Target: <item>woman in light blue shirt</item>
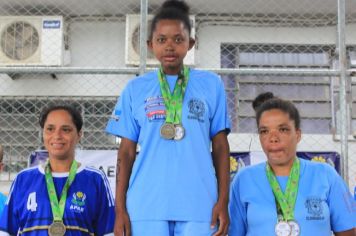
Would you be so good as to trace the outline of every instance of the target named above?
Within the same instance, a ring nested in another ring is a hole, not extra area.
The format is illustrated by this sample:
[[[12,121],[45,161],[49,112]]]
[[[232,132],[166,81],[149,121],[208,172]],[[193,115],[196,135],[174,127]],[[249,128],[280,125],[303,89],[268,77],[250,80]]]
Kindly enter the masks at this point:
[[[268,236],[277,235],[330,236],[332,231],[336,236],[355,236],[356,218],[356,204],[343,180],[331,166],[321,163],[316,163],[300,159],[296,155],[297,145],[301,138],[300,119],[299,112],[292,103],[275,97],[271,93],[259,95],[253,104],[258,104],[256,110],[256,118],[261,145],[267,157],[267,162],[245,168],[238,173],[233,181],[230,196],[229,212],[231,219],[229,236],[261,235]]]

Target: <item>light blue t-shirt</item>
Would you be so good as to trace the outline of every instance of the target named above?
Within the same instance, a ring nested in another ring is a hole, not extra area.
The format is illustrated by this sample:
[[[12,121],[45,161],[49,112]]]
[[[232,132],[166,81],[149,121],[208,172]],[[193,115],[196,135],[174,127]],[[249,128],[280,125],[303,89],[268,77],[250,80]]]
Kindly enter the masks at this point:
[[[331,231],[338,232],[348,230],[356,226],[356,204],[343,180],[332,167],[326,164],[311,162],[306,160],[300,159],[301,164],[299,185],[294,214],[296,222],[300,225],[301,236],[317,235],[320,236],[331,236]],[[250,236],[254,235],[275,236],[274,228],[277,221],[277,216],[275,200],[273,193],[266,176],[265,167],[266,163],[262,163],[257,165],[248,167],[242,170],[236,175],[231,187],[229,210],[231,221],[230,223],[229,236]],[[283,188],[285,189],[288,178],[284,177],[278,179]]]
[[[7,198],[4,194],[0,192],[0,216],[1,216],[5,203]]]
[[[138,143],[140,147],[140,151],[134,163],[130,179],[127,195],[127,207],[131,220],[159,220],[210,221],[213,207],[217,200],[217,182],[211,154],[211,140],[217,133],[222,131],[229,132],[230,124],[227,112],[226,97],[222,80],[214,73],[191,69],[190,76],[184,98],[182,110],[182,124],[185,129],[185,137],[179,141],[163,139],[160,135],[160,129],[165,120],[165,108],[156,71],[148,73],[129,82],[120,97],[106,128],[107,132],[114,135],[124,137]],[[169,76],[168,81],[172,91],[177,76]]]

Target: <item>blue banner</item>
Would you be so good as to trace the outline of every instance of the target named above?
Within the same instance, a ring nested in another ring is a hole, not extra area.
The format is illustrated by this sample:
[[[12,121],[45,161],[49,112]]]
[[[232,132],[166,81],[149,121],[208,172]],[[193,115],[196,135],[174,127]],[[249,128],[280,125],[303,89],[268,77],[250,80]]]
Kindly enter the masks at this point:
[[[297,152],[297,156],[304,159],[313,161],[318,162],[325,163],[329,164],[334,167],[336,171],[340,174],[340,155],[336,152]]]
[[[107,151],[105,150],[81,150],[76,152],[76,159],[84,164],[96,167],[104,171],[105,174],[107,174],[108,178],[115,176],[116,158],[117,155],[116,150]],[[266,160],[266,155],[262,152],[230,152],[230,176],[231,180],[239,170],[247,166],[257,164]],[[334,167],[339,174],[340,172],[340,155],[336,152],[297,152],[297,156],[304,159],[328,164]],[[32,152],[29,158],[29,166],[34,166],[46,161],[48,157],[48,152],[45,150],[38,150],[33,152]]]

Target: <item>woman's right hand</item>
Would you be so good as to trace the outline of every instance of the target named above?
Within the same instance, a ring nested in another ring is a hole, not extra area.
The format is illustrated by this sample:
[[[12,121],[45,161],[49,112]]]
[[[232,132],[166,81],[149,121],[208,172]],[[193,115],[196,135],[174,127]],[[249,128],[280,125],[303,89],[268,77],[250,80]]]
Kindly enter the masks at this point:
[[[114,235],[117,236],[131,236],[131,225],[129,216],[127,211],[125,210],[121,210],[116,212],[116,215],[114,229]]]
[[[114,229],[114,236],[131,236],[131,225],[129,215],[126,208],[126,195],[128,187],[133,164],[135,160],[136,156],[136,150],[137,144],[129,139],[122,138],[120,144],[118,152],[117,162],[116,185],[115,205],[116,213]]]

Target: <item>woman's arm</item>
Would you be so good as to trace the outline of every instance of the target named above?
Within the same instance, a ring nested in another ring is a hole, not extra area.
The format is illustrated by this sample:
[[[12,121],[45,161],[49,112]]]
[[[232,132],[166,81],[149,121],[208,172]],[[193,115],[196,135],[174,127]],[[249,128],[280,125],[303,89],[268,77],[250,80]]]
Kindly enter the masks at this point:
[[[136,148],[137,144],[129,139],[122,138],[118,152],[117,163],[116,186],[116,197],[115,201],[116,205],[115,209],[116,213],[115,226],[114,231],[115,235],[120,236],[124,235],[127,236],[131,236],[131,228],[129,216],[127,212],[126,205],[126,195],[128,187],[133,164],[135,160],[136,156]]]
[[[212,142],[212,149],[213,163],[215,168],[218,184],[218,200],[214,207],[212,215],[212,226],[216,226],[218,220],[219,226],[218,230],[214,236],[222,235],[226,235],[228,230],[229,223],[228,208],[229,195],[230,173],[230,163],[229,158],[230,154],[229,145],[227,139],[227,135],[225,131],[221,131],[213,137]]]
[[[354,227],[353,229],[345,231],[339,232],[335,232],[335,234],[334,232],[335,236],[356,236],[356,230]]]

